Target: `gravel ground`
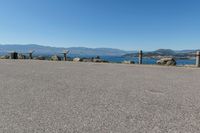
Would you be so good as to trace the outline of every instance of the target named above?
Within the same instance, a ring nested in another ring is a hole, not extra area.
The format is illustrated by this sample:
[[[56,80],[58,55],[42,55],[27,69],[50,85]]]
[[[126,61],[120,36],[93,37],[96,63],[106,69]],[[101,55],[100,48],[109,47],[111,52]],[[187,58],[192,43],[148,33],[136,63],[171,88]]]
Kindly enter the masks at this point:
[[[200,69],[194,68],[168,67],[137,65],[113,64],[80,63],[66,62],[34,61],[12,60],[0,60],[0,133],[73,133],[112,133],[179,133],[200,133]]]

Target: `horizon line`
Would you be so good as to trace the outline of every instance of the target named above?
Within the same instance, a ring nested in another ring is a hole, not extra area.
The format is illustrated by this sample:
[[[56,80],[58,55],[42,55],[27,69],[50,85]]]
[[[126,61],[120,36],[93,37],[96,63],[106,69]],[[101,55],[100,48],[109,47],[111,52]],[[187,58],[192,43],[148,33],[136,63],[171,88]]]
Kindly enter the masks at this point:
[[[46,47],[57,48],[67,48],[65,49],[70,48],[81,48],[96,49],[113,49],[120,50],[128,52],[131,51],[129,52],[136,51],[141,51],[139,50],[146,51],[154,51],[162,49],[167,50],[179,51],[190,50],[200,50],[200,48],[194,49],[179,49],[163,48],[159,48],[152,50],[144,50],[146,49],[142,50],[144,49],[132,50],[118,48],[108,47],[95,47],[79,46],[71,46],[67,47],[61,46],[45,45],[38,44],[34,43],[22,43],[24,44],[20,43],[15,43],[11,44],[13,43],[6,44],[0,43],[0,45],[5,45],[3,46],[8,45],[17,45],[21,46],[19,45],[23,46],[30,45],[34,45]]]

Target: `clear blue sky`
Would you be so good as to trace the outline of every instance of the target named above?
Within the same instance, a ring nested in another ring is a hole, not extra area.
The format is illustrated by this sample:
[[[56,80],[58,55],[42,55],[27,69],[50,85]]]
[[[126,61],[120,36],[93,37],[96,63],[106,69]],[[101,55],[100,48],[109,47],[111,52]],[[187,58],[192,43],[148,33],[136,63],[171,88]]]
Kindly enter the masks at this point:
[[[200,48],[200,0],[0,0],[0,44],[34,44],[47,45],[61,47],[81,46],[94,48],[97,47],[107,47],[118,48],[126,50],[136,50],[140,49],[147,50],[154,50],[159,48],[182,49],[195,49]]]

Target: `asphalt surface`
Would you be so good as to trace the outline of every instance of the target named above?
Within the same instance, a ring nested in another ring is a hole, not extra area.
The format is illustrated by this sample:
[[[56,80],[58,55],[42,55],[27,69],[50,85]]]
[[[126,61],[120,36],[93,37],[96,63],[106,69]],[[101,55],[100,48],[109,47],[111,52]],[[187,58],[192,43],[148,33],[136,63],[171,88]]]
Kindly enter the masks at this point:
[[[82,63],[64,62],[8,60],[0,60],[0,133],[75,133],[153,133],[200,133],[200,69],[192,68],[172,67],[168,67],[137,65],[109,64]]]

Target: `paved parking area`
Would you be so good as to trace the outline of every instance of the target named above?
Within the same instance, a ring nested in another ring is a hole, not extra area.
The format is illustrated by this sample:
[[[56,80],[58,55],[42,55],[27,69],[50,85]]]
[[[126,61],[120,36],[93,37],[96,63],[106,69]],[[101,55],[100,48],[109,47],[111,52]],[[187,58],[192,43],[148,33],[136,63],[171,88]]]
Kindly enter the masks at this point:
[[[0,60],[0,133],[62,133],[111,133],[131,133],[196,133],[200,133],[200,69],[190,68],[171,67],[149,66],[141,65],[109,64],[84,63],[62,62],[18,60]]]

